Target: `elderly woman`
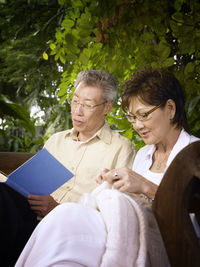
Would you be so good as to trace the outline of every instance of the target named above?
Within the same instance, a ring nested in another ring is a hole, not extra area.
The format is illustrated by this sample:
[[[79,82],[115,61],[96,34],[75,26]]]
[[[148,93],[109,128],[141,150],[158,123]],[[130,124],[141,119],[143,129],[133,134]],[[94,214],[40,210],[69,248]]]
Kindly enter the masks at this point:
[[[113,190],[119,194],[116,199],[121,199],[119,195],[128,195],[117,192],[119,191],[140,194],[150,199],[154,198],[158,187],[167,168],[179,151],[192,142],[198,140],[196,137],[192,136],[187,133],[187,124],[186,115],[184,110],[185,100],[182,89],[177,79],[166,70],[158,69],[145,69],[135,74],[133,78],[126,83],[122,95],[122,106],[126,113],[127,119],[131,122],[134,129],[142,138],[146,145],[138,151],[133,166],[132,170],[125,167],[121,169],[105,170],[98,176],[97,181],[101,184],[103,180],[109,182],[117,190]],[[37,227],[29,240],[17,262],[16,266],[44,266],[104,266],[133,266],[125,263],[126,255],[122,256],[124,263],[121,265],[111,260],[110,264],[102,264],[102,258],[108,248],[106,244],[111,228],[106,225],[99,210],[95,209],[95,204],[88,207],[81,204],[67,203],[59,206],[46,216]],[[124,221],[125,227],[122,232],[126,231],[126,220],[130,219],[134,211],[130,208],[126,214],[127,218],[123,217],[122,226]],[[112,217],[116,214],[113,205],[110,210],[106,210],[106,216],[108,216],[110,211]],[[128,254],[132,248],[122,243],[124,252]],[[137,242],[132,242],[132,235],[128,232],[130,244],[135,243],[136,248]],[[129,224],[137,233],[138,229],[132,222]],[[102,201],[100,205],[108,205]],[[118,220],[116,216],[112,221]],[[145,266],[145,263],[138,265]]]

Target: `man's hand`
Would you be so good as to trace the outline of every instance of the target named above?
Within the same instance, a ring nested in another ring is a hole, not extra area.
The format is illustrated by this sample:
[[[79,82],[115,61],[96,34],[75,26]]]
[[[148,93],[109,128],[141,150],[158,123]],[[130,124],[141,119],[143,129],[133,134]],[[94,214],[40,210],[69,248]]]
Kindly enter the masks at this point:
[[[58,203],[54,200],[52,196],[48,195],[28,195],[28,201],[32,210],[38,215],[38,216],[43,217],[46,215],[58,205],[60,204]]]

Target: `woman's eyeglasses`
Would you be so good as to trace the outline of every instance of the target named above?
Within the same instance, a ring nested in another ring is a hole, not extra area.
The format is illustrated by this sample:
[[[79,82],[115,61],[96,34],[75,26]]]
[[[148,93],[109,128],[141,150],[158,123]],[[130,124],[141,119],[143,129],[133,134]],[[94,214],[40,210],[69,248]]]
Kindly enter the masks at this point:
[[[133,115],[131,115],[128,111],[125,115],[128,121],[132,123],[135,123],[137,118],[139,121],[143,121],[142,122],[147,120],[149,115],[154,111],[159,108],[162,104],[159,105],[153,108],[147,112],[141,114]]]

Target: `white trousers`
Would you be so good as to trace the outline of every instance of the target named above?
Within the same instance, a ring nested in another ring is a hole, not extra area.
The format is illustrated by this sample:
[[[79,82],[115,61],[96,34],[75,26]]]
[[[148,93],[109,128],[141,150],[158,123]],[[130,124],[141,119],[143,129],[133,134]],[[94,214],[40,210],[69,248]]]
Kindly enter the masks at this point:
[[[61,267],[67,266],[74,267],[84,266],[91,267],[99,266],[105,249],[106,237],[106,229],[100,213],[96,210],[76,203],[65,203],[58,206],[51,212],[43,218],[34,231],[21,254],[15,266],[16,267],[48,267],[52,266]]]

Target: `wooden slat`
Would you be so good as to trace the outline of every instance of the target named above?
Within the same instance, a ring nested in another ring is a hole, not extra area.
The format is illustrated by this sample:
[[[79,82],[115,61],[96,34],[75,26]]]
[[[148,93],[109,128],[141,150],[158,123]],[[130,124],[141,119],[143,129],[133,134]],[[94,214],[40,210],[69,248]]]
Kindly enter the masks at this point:
[[[22,164],[27,160],[34,155],[34,153],[22,152],[0,152],[0,171],[8,175],[10,173]]]

